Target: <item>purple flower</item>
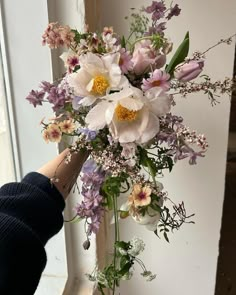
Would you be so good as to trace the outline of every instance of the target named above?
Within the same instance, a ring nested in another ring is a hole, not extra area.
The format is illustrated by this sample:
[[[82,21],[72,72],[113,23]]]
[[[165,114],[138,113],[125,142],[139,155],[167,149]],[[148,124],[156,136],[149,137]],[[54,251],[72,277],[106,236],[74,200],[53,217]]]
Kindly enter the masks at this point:
[[[163,31],[166,30],[166,22],[162,22],[157,25],[149,27],[148,33],[147,31],[145,34],[146,35],[150,36],[152,35],[159,34],[163,34]]]
[[[59,88],[55,86],[51,88],[48,97],[48,101],[54,105],[53,108],[54,111],[60,110],[59,109],[64,107],[66,99],[66,91],[63,89]]]
[[[49,93],[52,87],[53,87],[55,86],[51,83],[46,81],[42,81],[39,87],[40,87],[44,92]]]
[[[35,108],[38,105],[42,105],[42,102],[45,95],[45,92],[43,91],[31,90],[31,91],[27,97],[26,98]]]
[[[86,136],[86,140],[89,141],[90,141],[96,138],[97,134],[97,132],[93,130],[91,130],[87,128],[81,128],[77,131],[80,133]]]
[[[197,61],[193,60],[189,62],[178,66],[177,67],[174,73],[175,78],[181,81],[186,82],[187,82],[194,79],[202,72],[204,65],[204,61],[201,60]]]
[[[97,233],[101,222],[101,218],[104,211],[104,209],[102,205],[103,201],[103,197],[100,193],[100,189],[105,177],[105,172],[99,167],[96,164],[92,159],[88,159],[85,163],[82,169],[83,175],[81,179],[83,183],[81,193],[85,199],[81,203],[77,205],[75,209],[79,217],[85,218],[88,226],[87,231],[87,235],[91,235],[93,233]]]
[[[82,168],[82,173],[92,173],[97,167],[97,166],[96,162],[92,159],[88,159],[84,164]]]
[[[74,110],[78,110],[79,109],[81,105],[79,104],[80,100],[84,97],[77,96],[74,96],[72,102],[72,106]]]
[[[178,16],[179,15],[181,10],[178,5],[177,3],[175,6],[171,8],[169,13],[166,18],[169,20],[174,16]]]
[[[166,9],[166,8],[163,2],[159,1],[161,2],[153,1],[151,5],[145,8],[144,11],[148,13],[152,13],[152,20],[155,21],[159,20],[159,19],[164,17],[164,13]]]

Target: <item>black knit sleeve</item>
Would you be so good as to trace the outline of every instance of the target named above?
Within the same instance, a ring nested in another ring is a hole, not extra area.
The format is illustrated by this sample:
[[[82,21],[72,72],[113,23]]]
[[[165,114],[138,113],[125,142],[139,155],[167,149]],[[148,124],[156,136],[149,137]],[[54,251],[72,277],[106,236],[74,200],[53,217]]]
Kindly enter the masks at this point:
[[[58,191],[50,182],[48,178],[36,172],[32,172],[25,176],[21,183],[10,183],[5,185],[0,188],[0,294],[9,295],[33,295],[36,289],[43,270],[46,264],[46,254],[44,248],[47,241],[60,230],[63,224],[63,218],[62,214],[65,204],[61,195]]]

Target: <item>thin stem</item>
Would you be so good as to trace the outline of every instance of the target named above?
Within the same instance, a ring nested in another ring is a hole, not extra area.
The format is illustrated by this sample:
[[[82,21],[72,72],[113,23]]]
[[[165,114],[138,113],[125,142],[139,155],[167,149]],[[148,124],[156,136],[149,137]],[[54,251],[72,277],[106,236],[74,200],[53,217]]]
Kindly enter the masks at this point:
[[[117,206],[117,198],[114,194],[113,196],[113,208],[115,223],[115,237],[114,250],[114,254],[113,263],[114,269],[116,272],[117,255],[117,249],[115,245],[117,241],[119,241],[120,238],[119,229],[118,213]],[[114,277],[112,293],[114,295],[115,293],[116,284],[116,280]]]
[[[147,40],[145,39],[150,40],[152,39],[152,36],[145,36],[147,37],[142,37],[135,40],[135,41],[131,46],[132,49],[136,43],[142,41],[143,40]]]

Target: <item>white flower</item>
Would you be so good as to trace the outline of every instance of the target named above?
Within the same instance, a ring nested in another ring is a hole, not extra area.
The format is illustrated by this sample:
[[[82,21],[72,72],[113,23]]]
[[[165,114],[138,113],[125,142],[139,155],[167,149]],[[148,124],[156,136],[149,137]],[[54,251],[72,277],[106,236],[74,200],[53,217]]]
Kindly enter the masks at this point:
[[[106,50],[109,51],[113,51],[117,50],[117,48],[119,47],[115,46],[115,44],[117,41],[117,39],[113,37],[114,36],[110,33],[106,34],[103,34],[102,36],[103,42],[104,40]]]
[[[145,244],[142,239],[138,238],[139,237],[134,237],[130,242],[130,246],[132,247],[128,250],[128,254],[135,257],[139,255],[140,253],[144,251],[145,247]]]
[[[126,159],[126,163],[127,165],[132,167],[135,166],[136,162],[136,155],[137,145],[134,143],[123,143],[122,145],[121,143],[122,149],[121,156],[122,156]]]
[[[161,89],[157,88],[144,94],[140,89],[130,86],[118,92],[105,96],[102,101],[95,106],[87,115],[85,119],[89,129],[94,130],[98,130],[103,128],[107,125],[114,140],[118,140],[121,144],[134,142],[139,143],[145,143],[152,139],[159,131],[159,116],[166,114],[170,109],[170,101],[169,96],[164,93]]]
[[[154,210],[153,209],[149,207],[147,210],[146,214],[144,215],[139,214],[131,215],[135,222],[136,222],[141,225],[145,225],[147,229],[151,231],[155,231],[157,229],[157,225],[161,217],[159,212]]]
[[[121,76],[121,71],[119,65],[120,53],[108,54],[100,57],[97,55],[89,52],[85,54],[80,56],[80,69],[75,73],[70,74],[68,77],[68,81],[70,85],[74,90],[74,94],[83,98],[79,103],[85,106],[92,105],[96,100],[98,98],[102,97],[108,93],[112,89],[120,89],[121,85],[127,78]]]

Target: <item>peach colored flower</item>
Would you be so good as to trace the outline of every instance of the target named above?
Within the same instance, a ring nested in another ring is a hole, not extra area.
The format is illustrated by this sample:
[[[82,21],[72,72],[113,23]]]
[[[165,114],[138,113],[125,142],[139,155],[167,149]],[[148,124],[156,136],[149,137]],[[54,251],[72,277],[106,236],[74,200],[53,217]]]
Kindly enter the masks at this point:
[[[43,138],[47,144],[48,142],[49,144],[49,133],[46,128],[45,130],[44,128],[43,134]]]
[[[72,121],[70,118],[69,120],[65,120],[59,123],[60,130],[64,133],[69,133],[69,134],[73,132],[76,128],[76,126]]]
[[[61,141],[62,133],[58,125],[54,123],[53,123],[49,125],[46,130],[49,141],[54,142],[59,142]]]
[[[128,198],[128,202],[132,205],[132,204],[136,207],[140,207],[149,205],[151,202],[151,198],[150,196],[152,191],[150,187],[146,186],[142,187],[140,184],[136,184],[133,186],[133,190],[132,192]]]

